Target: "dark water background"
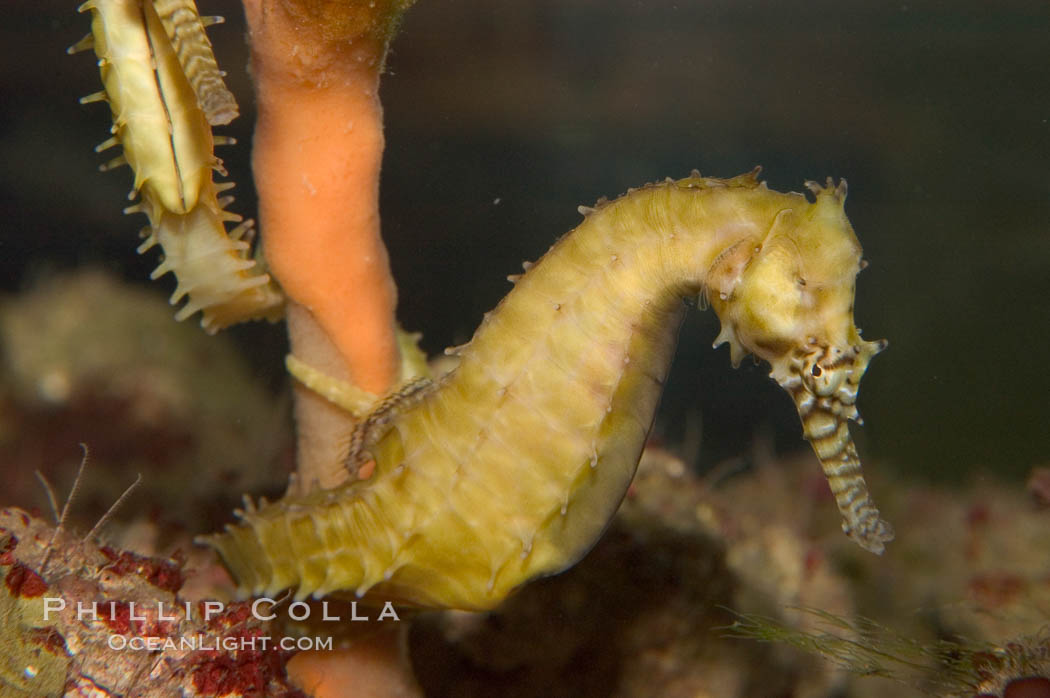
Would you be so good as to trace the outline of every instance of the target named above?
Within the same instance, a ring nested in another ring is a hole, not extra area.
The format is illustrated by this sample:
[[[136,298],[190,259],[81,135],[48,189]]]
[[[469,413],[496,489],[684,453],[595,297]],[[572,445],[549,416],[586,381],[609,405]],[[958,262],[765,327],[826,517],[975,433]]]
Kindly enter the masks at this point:
[[[872,266],[859,278],[856,318],[868,338],[889,337],[892,348],[872,362],[859,402],[868,425],[856,431],[864,458],[910,473],[953,479],[975,467],[1017,476],[1050,460],[1050,7],[1042,0],[896,3],[572,0],[418,0],[394,45],[383,87],[388,144],[382,188],[383,223],[400,292],[400,317],[408,329],[422,330],[430,353],[468,338],[482,315],[510,288],[504,279],[579,222],[576,206],[696,167],[704,174],[729,177],[762,164],[771,188],[801,190],[803,180],[845,176],[850,184],[848,212]],[[98,264],[142,285],[157,259],[135,256],[136,232],[145,219],[120,215],[131,177],[126,169],[99,175],[92,146],[107,137],[109,114],[104,105],[78,106],[75,98],[101,88],[91,55],[65,56],[64,49],[88,31],[89,17],[74,13],[75,2],[4,0],[0,26],[0,289],[15,293],[41,274]],[[727,350],[708,349],[718,327],[713,314],[693,313],[686,324],[657,427],[671,443],[682,440],[685,423],[703,416],[703,467],[747,452],[756,433],[771,432],[784,450],[803,446],[791,403],[757,365],[730,371]],[[209,32],[241,106],[242,118],[221,132],[239,137],[241,145],[221,152],[238,187],[237,212],[253,213],[248,157],[253,110],[239,2],[201,1],[202,14],[226,14],[228,23]],[[279,386],[283,330],[264,326],[234,330],[262,377]],[[171,293],[171,277],[153,286],[158,294]]]

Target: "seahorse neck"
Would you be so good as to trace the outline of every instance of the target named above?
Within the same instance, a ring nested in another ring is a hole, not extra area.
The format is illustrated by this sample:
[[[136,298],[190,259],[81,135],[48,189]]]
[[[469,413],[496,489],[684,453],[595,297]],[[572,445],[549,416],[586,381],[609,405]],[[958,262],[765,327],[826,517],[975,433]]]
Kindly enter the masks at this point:
[[[594,344],[611,343],[625,336],[616,326],[629,331],[669,324],[676,328],[681,298],[694,297],[714,282],[716,290],[727,282],[719,262],[736,249],[744,256],[766,237],[780,211],[798,203],[797,197],[769,191],[748,181],[749,186],[683,186],[680,181],[651,185],[612,202],[600,202],[594,210],[581,207],[586,221],[559,241],[517,281],[517,286],[484,320],[462,356],[465,364],[479,359],[513,365],[530,359],[522,350],[557,332],[563,343],[567,333],[591,331]],[[511,332],[518,342],[506,342]]]

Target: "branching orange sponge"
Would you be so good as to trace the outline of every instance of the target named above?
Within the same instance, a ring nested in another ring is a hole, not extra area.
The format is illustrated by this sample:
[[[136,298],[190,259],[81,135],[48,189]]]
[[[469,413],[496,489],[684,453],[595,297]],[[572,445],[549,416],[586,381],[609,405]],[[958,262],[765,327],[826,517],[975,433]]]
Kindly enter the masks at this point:
[[[242,221],[241,217],[225,210],[233,197],[218,198],[220,193],[232,188],[233,183],[215,184],[212,170],[225,174],[220,160],[214,156],[211,123],[226,123],[236,115],[236,103],[224,86],[203,28],[206,21],[199,16],[192,0],[89,0],[78,9],[92,12],[92,32],[69,51],[95,49],[105,90],[84,98],[81,102],[108,101],[114,117],[113,136],[98,146],[98,152],[120,144],[124,153],[103,166],[102,170],[129,163],[135,174],[134,191],[142,200],[125,211],[146,213],[150,221],[140,253],[160,244],[165,257],[151,277],[155,278],[172,271],[178,282],[170,302],[188,301],[175,315],[180,321],[202,310],[202,325],[209,333],[247,319],[279,319],[283,309],[283,295],[251,255],[252,222],[244,222],[227,232],[225,223]]]

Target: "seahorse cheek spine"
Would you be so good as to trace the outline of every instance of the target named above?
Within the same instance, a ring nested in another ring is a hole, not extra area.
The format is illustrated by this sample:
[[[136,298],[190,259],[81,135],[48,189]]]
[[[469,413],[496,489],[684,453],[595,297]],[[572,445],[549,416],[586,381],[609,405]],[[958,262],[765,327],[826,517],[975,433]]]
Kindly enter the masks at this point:
[[[732,344],[735,357],[749,350],[774,361],[774,373],[794,396],[817,452],[825,445],[814,420],[848,418],[851,407],[837,391],[838,413],[806,405],[803,397],[822,385],[803,377],[814,351],[830,377],[841,367],[823,358],[831,349],[825,332],[857,338],[850,317],[811,321],[806,308],[820,316],[823,300],[851,294],[860,249],[851,230],[834,225],[806,229],[815,205],[798,194],[779,194],[759,185],[753,173],[725,181],[694,177],[642,188],[586,213],[585,221],[532,266],[460,351],[461,364],[420,401],[398,416],[367,450],[377,463],[372,479],[242,512],[243,524],[202,540],[218,549],[245,592],[270,594],[298,584],[297,598],[346,590],[425,606],[483,609],[492,607],[526,580],[561,570],[577,561],[601,534],[630,484],[672,355],[684,297],[705,292],[723,321],[722,339]],[[777,296],[791,290],[791,299],[762,308],[771,287]],[[824,267],[836,255],[854,263],[844,271]],[[862,368],[835,384],[856,387]],[[799,271],[813,278],[813,286],[799,292]],[[822,249],[845,244],[852,251],[843,255]],[[854,525],[861,541],[870,532]]]

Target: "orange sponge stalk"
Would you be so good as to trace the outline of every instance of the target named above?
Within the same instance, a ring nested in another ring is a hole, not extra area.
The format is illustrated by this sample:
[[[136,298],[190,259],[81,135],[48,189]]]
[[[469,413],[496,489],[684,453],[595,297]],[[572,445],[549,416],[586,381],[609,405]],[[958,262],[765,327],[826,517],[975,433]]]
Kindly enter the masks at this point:
[[[353,3],[297,3],[267,0],[246,0],[258,105],[253,162],[266,255],[271,269],[291,299],[310,312],[338,350],[354,383],[369,392],[382,393],[396,377],[397,355],[394,327],[396,293],[380,231],[378,205],[379,174],[384,143],[378,87],[387,38],[366,22],[357,21]],[[339,10],[353,16],[341,25],[331,17]],[[313,11],[318,4],[325,5],[321,17]],[[329,23],[318,25],[310,21],[315,18]]]

